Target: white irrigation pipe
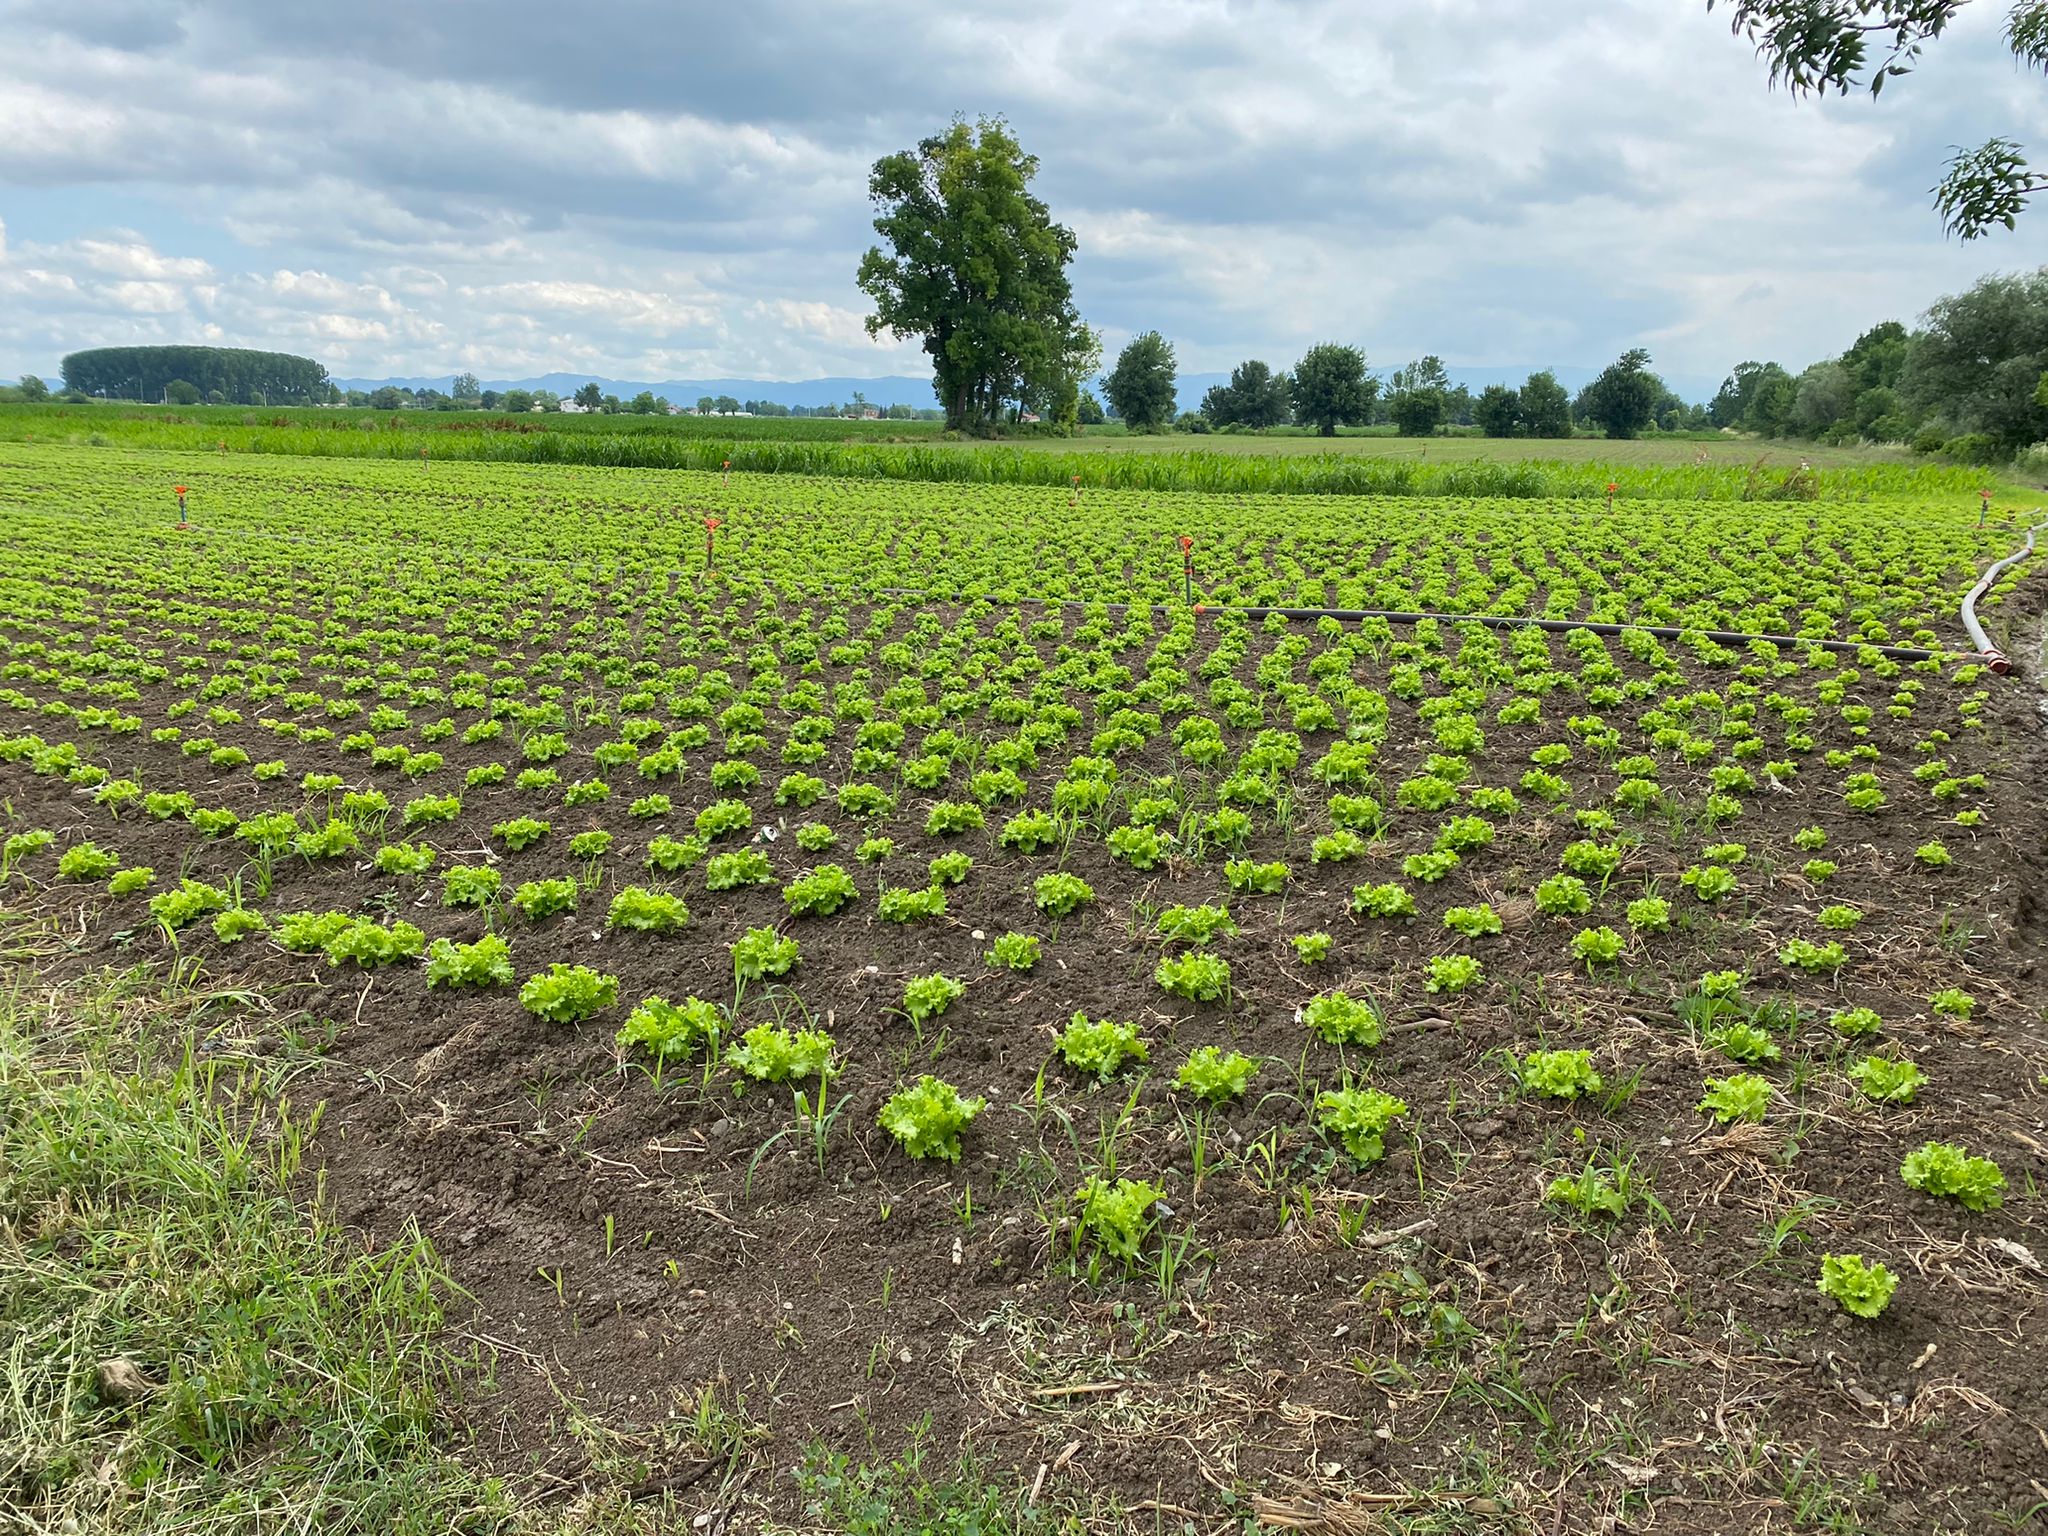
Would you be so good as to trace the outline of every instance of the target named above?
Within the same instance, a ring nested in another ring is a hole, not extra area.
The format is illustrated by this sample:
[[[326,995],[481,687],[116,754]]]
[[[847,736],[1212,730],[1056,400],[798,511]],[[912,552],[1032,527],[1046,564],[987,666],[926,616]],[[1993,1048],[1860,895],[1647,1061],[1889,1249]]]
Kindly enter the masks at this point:
[[[1976,615],[1976,604],[2004,571],[2033,554],[2035,550],[2037,533],[2048,526],[2048,520],[2036,524],[2027,529],[2023,546],[2012,554],[1990,566],[1964,598],[1961,607],[1961,621],[1984,661],[1995,674],[2003,675],[2010,671],[2010,662],[1990,641]]]

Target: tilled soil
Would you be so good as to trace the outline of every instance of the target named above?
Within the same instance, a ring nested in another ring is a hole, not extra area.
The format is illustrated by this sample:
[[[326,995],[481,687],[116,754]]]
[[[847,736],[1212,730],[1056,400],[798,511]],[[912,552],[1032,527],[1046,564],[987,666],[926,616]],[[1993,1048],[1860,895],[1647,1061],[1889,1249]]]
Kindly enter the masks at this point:
[[[1895,808],[1858,818],[1819,784],[1753,796],[1727,837],[1748,845],[1738,896],[1709,908],[1677,883],[1704,838],[1696,819],[1623,821],[1641,840],[1589,918],[1544,917],[1526,895],[1579,831],[1532,801],[1397,925],[1349,914],[1353,885],[1395,878],[1441,819],[1402,811],[1363,861],[1310,864],[1320,810],[1247,850],[1294,867],[1285,896],[1234,899],[1228,1000],[1185,1004],[1155,984],[1157,909],[1225,898],[1216,857],[1136,872],[1084,836],[1063,861],[1001,851],[992,833],[928,838],[924,797],[904,790],[881,871],[850,857],[862,827],[825,803],[799,816],[753,796],[779,882],[826,857],[854,869],[862,899],[831,919],[786,920],[774,885],[734,894],[648,880],[639,851],[712,797],[693,761],[666,823],[630,821],[631,768],[611,803],[572,811],[505,788],[469,793],[425,882],[286,856],[270,871],[264,911],[367,910],[463,941],[483,933],[483,914],[440,906],[439,869],[488,859],[517,880],[583,872],[565,853],[572,832],[604,826],[618,838],[570,920],[498,915],[523,977],[565,960],[618,976],[621,1005],[578,1028],[543,1023],[501,989],[449,996],[408,965],[368,974],[188,928],[176,946],[218,982],[260,989],[274,1011],[212,1042],[272,1062],[296,1106],[325,1105],[314,1147],[327,1200],[373,1240],[421,1225],[472,1302],[457,1334],[495,1357],[495,1383],[464,1405],[481,1454],[535,1498],[644,1497],[721,1530],[800,1513],[788,1468],[811,1441],[886,1456],[928,1420],[933,1445],[966,1447],[1048,1503],[1071,1499],[1151,1527],[1226,1530],[1262,1495],[1275,1522],[1337,1530],[1351,1505],[1553,1530],[1750,1531],[1849,1520],[1893,1532],[2018,1529],[2048,1506],[2048,1257],[2036,1185],[2048,1173],[2043,886],[2048,830],[2041,720],[2023,684],[2002,683],[1983,729],[1944,749],[1956,772],[1988,773],[1985,827],[1965,832],[1904,776],[1916,726],[1878,719]],[[843,1060],[821,1166],[788,1091],[686,1063],[658,1080],[611,1037],[641,996],[733,998],[730,941],[773,922],[803,946],[787,986],[748,988],[741,1020],[805,1017],[833,1033]],[[1705,1078],[1733,1070],[1674,1010],[1691,977],[1728,967],[1803,1005],[1763,1124],[1718,1129],[1694,1109]],[[129,811],[117,822],[63,782],[0,763],[16,824],[90,836],[158,872],[261,887],[245,848]],[[1163,1183],[1168,1207],[1143,1269],[1077,1265],[1071,1190],[1098,1168]],[[923,1070],[988,1098],[958,1166],[908,1161],[875,1123],[882,1099]],[[30,902],[67,913],[72,969],[169,957],[138,901],[40,881]],[[1309,1126],[1309,1106],[1350,1070],[1407,1101],[1383,1162],[1355,1168]],[[1842,1075],[1864,1049],[1827,1028],[1828,1010],[1870,1005],[1930,1080],[1914,1106],[1872,1107]],[[249,815],[280,794],[140,738],[92,742],[106,767]],[[2004,1166],[2006,1205],[1978,1215],[1904,1187],[1898,1161],[1925,1140],[1954,1140]],[[1051,1055],[1052,1032],[1076,1010],[1142,1025],[1154,1070],[1101,1086]],[[1682,921],[1591,976],[1565,943],[1653,885]],[[1611,1093],[1570,1104],[1522,1096],[1503,1056],[1539,1045],[1591,1048]],[[879,884],[922,884],[925,860],[957,845],[977,860],[942,921],[894,926],[875,914]],[[1245,1101],[1203,1113],[1169,1085],[1188,1048],[1228,1044],[1263,1063]],[[1542,1193],[1592,1156],[1631,1167],[1644,1195],[1618,1221],[1577,1221]],[[1823,1251],[1881,1257],[1902,1279],[1881,1320],[1851,1319],[1814,1288]],[[1332,987],[1386,1002],[1388,1033],[1371,1053],[1312,1043],[1296,1009]],[[1840,981],[1791,970],[1774,957],[1830,901],[1865,909]],[[692,922],[672,939],[606,933],[612,891],[637,879],[686,893]],[[1055,926],[1030,905],[1031,879],[1058,866],[1086,877],[1100,900]],[[936,970],[971,980],[966,998],[918,1030],[901,1013],[904,981]],[[1043,935],[1046,956],[1029,975],[990,972],[982,952],[1010,928]],[[1488,979],[1455,997],[1423,990],[1428,955],[1478,955]],[[1491,727],[1480,766],[1522,766],[1555,727]],[[1396,705],[1387,787],[1434,749],[1410,706]],[[1444,909],[1490,898],[1508,932],[1468,943],[1441,926]],[[1791,834],[1818,822],[1841,872],[1822,889],[1803,877]],[[540,846],[505,854],[489,826],[529,810],[555,823]],[[449,740],[434,790],[515,749]],[[1577,805],[1604,804],[1615,777],[1591,760],[1567,771]],[[813,814],[841,830],[838,850],[806,855],[787,830]],[[1288,938],[1318,928],[1337,937],[1328,963],[1301,965]],[[1174,767],[1164,738],[1124,766],[1127,781]],[[1950,871],[1920,868],[1913,850],[1938,832],[1957,856]],[[1978,998],[1968,1021],[1928,1011],[1947,985]],[[233,726],[212,732],[262,758],[280,745]],[[814,774],[847,780],[844,737]],[[735,1440],[702,1433],[707,1399]]]

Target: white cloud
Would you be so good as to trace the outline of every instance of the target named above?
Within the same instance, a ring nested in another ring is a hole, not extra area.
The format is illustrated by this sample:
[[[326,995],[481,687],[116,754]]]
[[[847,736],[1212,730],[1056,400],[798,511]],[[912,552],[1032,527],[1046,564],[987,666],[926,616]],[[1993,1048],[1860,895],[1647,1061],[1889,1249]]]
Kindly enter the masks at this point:
[[[1944,241],[1924,195],[1947,145],[2024,128],[2042,87],[1999,54],[1996,14],[1973,6],[1884,99],[1800,103],[1768,90],[1759,61],[1697,0],[1623,0],[1575,13],[1541,0],[1447,0],[1364,8],[1331,0],[1137,0],[1113,8],[1058,0],[1011,15],[910,0],[887,12],[822,10],[778,0],[693,18],[692,47],[663,45],[638,7],[567,9],[554,0],[503,0],[486,28],[400,0],[323,13],[240,0],[189,8],[47,2],[0,5],[0,181],[66,197],[12,208],[0,231],[0,375],[90,343],[192,335],[309,348],[341,374],[580,370],[627,377],[923,372],[915,342],[866,336],[853,271],[871,235],[867,166],[962,111],[1001,110],[1042,163],[1039,190],[1082,238],[1074,279],[1084,313],[1112,343],[1148,327],[1167,332],[1187,369],[1220,369],[1249,354],[1284,363],[1314,340],[1351,339],[1384,364],[1430,349],[1459,364],[1597,365],[1642,340],[1669,373],[1709,379],[1750,354],[1801,364],[1994,268],[2032,265],[2044,252],[2035,230],[1962,248]]]

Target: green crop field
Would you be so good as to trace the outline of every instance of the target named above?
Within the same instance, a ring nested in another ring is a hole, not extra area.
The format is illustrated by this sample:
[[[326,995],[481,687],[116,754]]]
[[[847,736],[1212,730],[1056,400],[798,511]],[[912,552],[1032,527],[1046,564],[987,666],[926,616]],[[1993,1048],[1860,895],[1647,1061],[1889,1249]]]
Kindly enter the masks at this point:
[[[1318,1502],[1370,1465],[1391,1531],[1556,1530],[1568,1496],[1621,1528],[1684,1500],[1694,1529],[2020,1530],[2043,1509],[2048,1061],[2038,561],[2007,570],[1981,608],[2013,675],[1974,653],[1958,604],[2034,519],[2001,496],[1981,523],[1972,472],[1863,455],[1758,456],[1747,444],[1544,445],[1535,466],[1479,439],[1369,443],[1412,460],[1341,495],[1312,439],[953,446],[765,438],[774,474],[703,462],[726,440],[665,428],[681,467],[467,461],[534,434],[51,411],[0,417],[0,896],[10,952],[77,1008],[75,1070],[120,1082],[133,1055],[178,1064],[178,1100],[133,1099],[139,1133],[18,1109],[28,1077],[11,1023],[0,1039],[0,1239],[27,1262],[4,1315],[59,1365],[15,1369],[0,1425],[23,1529],[106,1530],[151,1498],[234,1529],[342,1529],[365,1477],[387,1482],[378,1528],[518,1530],[457,1425],[504,1468],[575,1441],[579,1530],[680,1529],[711,1489],[744,1528],[853,1529],[873,1476],[808,1448],[857,1423],[900,1468],[927,1436],[978,1448],[953,1491],[1011,1509],[996,1531],[1352,1529]],[[240,1274],[238,1351],[210,1360],[184,1342],[227,1298],[133,1278],[195,1263],[318,1169],[332,1227]],[[284,1127],[286,1152],[217,1187],[174,1159]],[[135,1358],[146,1382],[109,1411],[89,1386],[104,1358]],[[981,456],[987,478],[910,471],[912,454]],[[1079,1480],[1042,1504],[1017,1497],[1056,1460]],[[1246,609],[1429,610],[1418,623]],[[84,1251],[95,1279],[69,1288],[46,1260]],[[131,1001],[149,966],[175,978],[171,1002]],[[555,443],[625,441],[616,424],[549,431]],[[1932,1379],[1939,1411],[1888,1407]],[[425,1363],[452,1333],[466,1363]]]

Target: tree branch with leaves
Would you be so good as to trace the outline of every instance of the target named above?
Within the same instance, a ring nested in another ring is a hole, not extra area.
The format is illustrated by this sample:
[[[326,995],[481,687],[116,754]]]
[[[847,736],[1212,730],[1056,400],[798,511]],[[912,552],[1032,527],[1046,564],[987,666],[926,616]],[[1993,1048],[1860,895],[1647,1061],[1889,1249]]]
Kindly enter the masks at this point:
[[[1735,34],[1750,41],[1768,66],[1770,82],[1798,97],[1868,91],[1875,98],[1887,82],[1910,73],[1927,44],[1939,38],[1970,0],[1706,0],[1709,11],[1725,4]],[[1999,226],[2012,230],[2032,195],[2048,189],[2048,176],[2032,172],[2018,143],[1997,136],[1974,149],[1958,148],[1945,164],[1943,177],[1931,191],[1946,231],[1967,242]],[[2002,39],[2020,65],[2048,71],[2048,0],[2017,0],[2007,14]]]

